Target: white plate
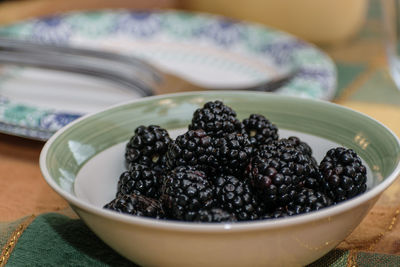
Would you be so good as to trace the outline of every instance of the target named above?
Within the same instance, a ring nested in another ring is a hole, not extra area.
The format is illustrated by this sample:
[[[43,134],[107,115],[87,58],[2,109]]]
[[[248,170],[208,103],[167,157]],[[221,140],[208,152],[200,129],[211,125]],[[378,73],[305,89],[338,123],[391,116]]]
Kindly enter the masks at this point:
[[[32,40],[48,43],[57,43],[103,49],[130,54],[143,58],[160,67],[169,70],[206,87],[229,87],[233,89],[267,80],[295,69],[300,70],[295,78],[276,93],[328,100],[334,96],[336,88],[336,69],[331,59],[315,47],[286,33],[259,25],[235,21],[222,17],[204,14],[173,11],[136,12],[123,10],[105,10],[93,12],[78,12],[31,20],[0,28],[0,35]],[[38,69],[4,66],[0,71],[0,131],[33,139],[46,140],[58,129],[84,114],[97,111],[111,105],[141,96],[137,93],[103,81],[77,75]]]

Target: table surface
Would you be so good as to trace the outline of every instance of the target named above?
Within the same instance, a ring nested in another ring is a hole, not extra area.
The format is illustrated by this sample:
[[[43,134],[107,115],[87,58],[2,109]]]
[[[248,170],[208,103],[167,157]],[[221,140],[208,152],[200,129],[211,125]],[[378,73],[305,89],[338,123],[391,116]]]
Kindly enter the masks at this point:
[[[371,9],[365,25],[357,37],[345,43],[329,47],[322,47],[334,60],[338,69],[338,93],[333,102],[349,107],[369,115],[387,126],[400,137],[400,92],[395,86],[389,76],[381,39],[381,32],[379,14],[375,9]],[[0,267],[2,257],[11,255],[18,237],[24,235],[22,231],[40,215],[50,212],[58,212],[72,218],[76,216],[65,201],[48,186],[42,177],[38,164],[40,152],[44,143],[7,135],[0,133],[0,250],[3,245],[0,256]],[[400,255],[400,226],[398,222],[398,218],[400,211],[400,179],[398,179],[382,196],[361,224],[338,246],[338,250],[344,251],[348,254],[346,265],[351,265],[355,260],[354,255],[360,252],[373,253],[382,253],[392,255]]]

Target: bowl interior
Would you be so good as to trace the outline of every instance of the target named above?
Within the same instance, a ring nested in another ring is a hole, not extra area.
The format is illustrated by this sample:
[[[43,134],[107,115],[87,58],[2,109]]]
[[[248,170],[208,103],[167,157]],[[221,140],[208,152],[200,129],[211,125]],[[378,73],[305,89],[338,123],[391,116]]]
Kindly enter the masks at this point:
[[[383,181],[399,168],[400,148],[398,138],[383,125],[367,116],[343,107],[327,102],[265,93],[247,92],[199,92],[168,95],[148,98],[115,106],[103,111],[83,117],[60,131],[49,140],[42,153],[41,166],[47,180],[59,193],[101,207],[115,195],[117,179],[124,169],[123,159],[124,147],[137,126],[155,124],[170,130],[172,137],[182,132],[190,122],[194,111],[208,101],[221,100],[236,111],[240,120],[254,113],[263,114],[280,129],[280,137],[295,135],[310,144],[317,160],[321,160],[328,149],[337,146],[342,146],[354,149],[368,166],[368,186],[369,190]]]

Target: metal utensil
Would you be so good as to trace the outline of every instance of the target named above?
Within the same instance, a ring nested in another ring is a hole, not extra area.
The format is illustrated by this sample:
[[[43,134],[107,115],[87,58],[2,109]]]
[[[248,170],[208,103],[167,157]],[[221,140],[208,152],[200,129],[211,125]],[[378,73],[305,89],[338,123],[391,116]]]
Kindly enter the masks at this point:
[[[122,86],[133,89],[138,92],[143,96],[168,93],[188,91],[217,90],[230,90],[233,88],[208,88],[200,86],[178,76],[161,70],[147,62],[141,59],[134,57],[111,52],[84,48],[80,48],[55,44],[44,44],[30,41],[0,37],[0,63],[56,70],[81,74],[112,81]],[[241,88],[234,88],[240,90],[260,91],[271,92],[281,87],[288,82],[295,76],[296,72],[291,72],[281,76],[252,86]]]

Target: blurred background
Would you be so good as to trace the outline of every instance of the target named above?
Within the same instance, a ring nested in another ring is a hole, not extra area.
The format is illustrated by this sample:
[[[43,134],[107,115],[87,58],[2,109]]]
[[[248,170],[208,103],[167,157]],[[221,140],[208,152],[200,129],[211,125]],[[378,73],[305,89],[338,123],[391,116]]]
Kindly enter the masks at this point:
[[[340,60],[343,56],[348,57],[345,61],[358,61],[367,62],[373,57],[377,56],[382,59],[384,51],[382,44],[382,34],[380,18],[380,2],[375,0],[354,0],[350,1],[344,0],[304,0],[300,1],[280,0],[250,0],[246,1],[214,0],[148,0],[144,1],[138,0],[70,0],[66,1],[60,0],[0,0],[0,26],[31,18],[78,10],[89,10],[113,8],[140,9],[181,9],[198,12],[204,12],[224,15],[235,19],[261,23],[293,34],[317,45],[326,51],[335,60]]]
[[[361,101],[399,105],[398,96],[399,92],[392,80],[388,71],[381,16],[381,2],[376,0],[303,0],[299,1],[281,0],[250,0],[246,1],[208,0],[105,0],[0,0],[0,26],[11,24],[18,21],[66,12],[105,9],[174,9],[219,14],[235,19],[259,23],[288,32],[318,46],[332,58],[337,70],[337,87],[333,101],[352,107],[386,121],[388,116],[381,114],[379,106],[371,112],[371,105],[367,109],[357,104]]]
[[[31,18],[78,10],[89,10],[113,8],[140,9],[181,9],[198,12],[204,12],[218,14],[240,20],[261,23],[288,32],[317,45],[324,50],[335,60],[339,60],[343,57],[349,57],[345,61],[360,61],[364,63],[378,55],[381,59],[384,52],[382,44],[380,18],[380,2],[375,0],[354,0],[350,1],[344,0],[304,0],[300,1],[280,0],[250,0],[246,1],[214,0],[116,0],[110,1],[104,0],[0,0],[0,26]]]
[[[118,8],[141,9],[163,8],[182,9],[212,13],[220,14],[237,19],[258,22],[290,32],[309,41],[324,44],[328,44],[341,42],[355,35],[363,25],[368,8],[368,0],[338,0],[334,1],[324,0],[310,0],[294,1],[284,0],[280,1],[274,0],[257,0],[241,1],[219,0],[148,0],[144,1],[136,0],[116,0],[112,1],[102,0],[71,0],[67,1],[55,0],[0,0],[0,23],[5,24],[28,18],[76,10],[87,10],[107,8]]]

